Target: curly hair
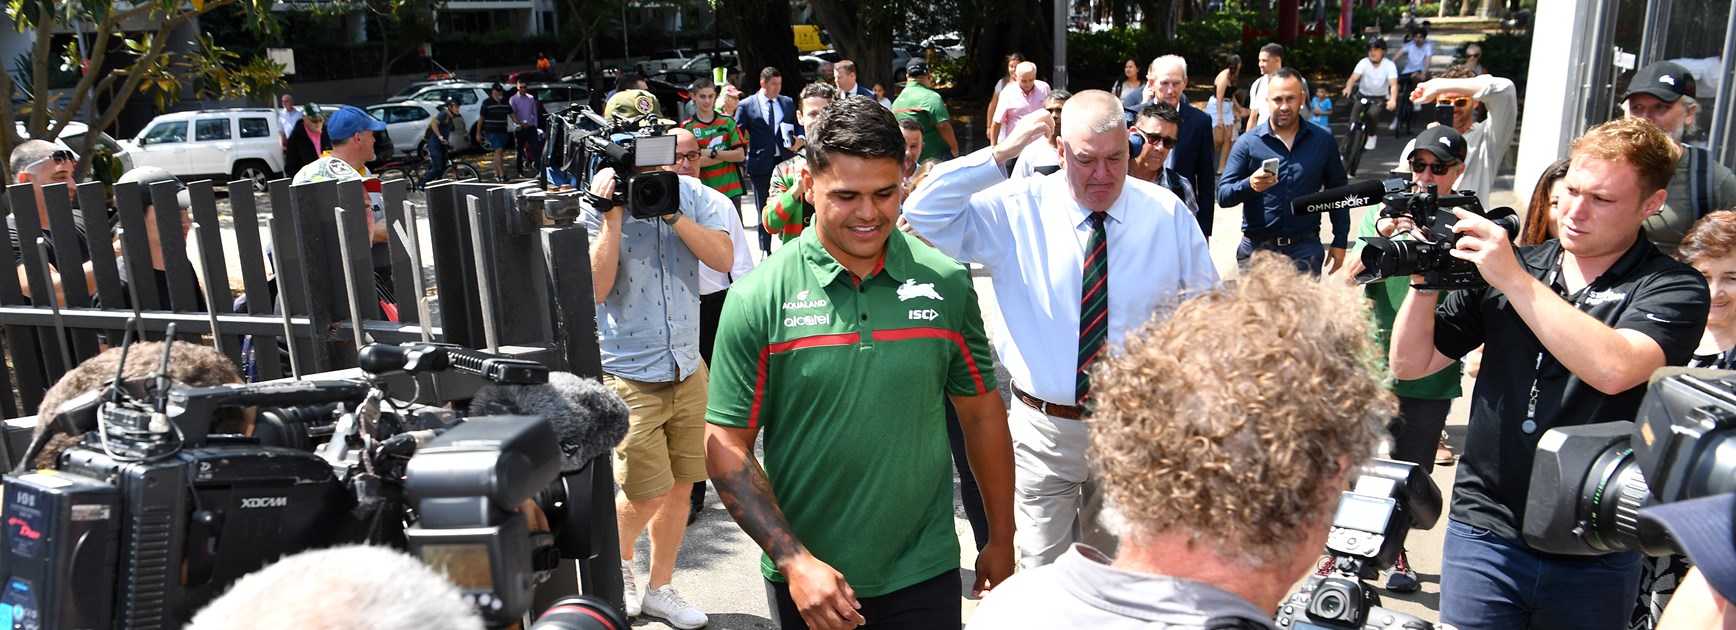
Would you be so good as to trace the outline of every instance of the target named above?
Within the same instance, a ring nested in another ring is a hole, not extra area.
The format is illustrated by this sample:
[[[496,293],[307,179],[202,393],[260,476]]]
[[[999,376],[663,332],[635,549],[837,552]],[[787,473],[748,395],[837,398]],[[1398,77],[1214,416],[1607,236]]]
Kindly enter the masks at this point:
[[[82,394],[102,387],[115,375],[122,352],[121,347],[112,347],[69,370],[46,392],[38,410],[37,432],[53,430],[50,424],[61,405]],[[226,355],[208,346],[178,342],[171,345],[168,377],[176,383],[192,387],[206,387],[241,382],[236,366]],[[123,378],[142,378],[157,370],[162,359],[163,342],[138,342],[126,348],[126,365]],[[33,462],[38,469],[54,468],[61,453],[81,441],[82,435],[55,434]],[[211,429],[211,433],[247,433],[246,415],[239,409],[226,408],[218,410]]]
[[[1728,258],[1736,254],[1736,209],[1711,212],[1694,223],[1680,244],[1676,254],[1677,258],[1683,262],[1691,265],[1700,260]]]
[[[1297,529],[1325,525],[1350,466],[1374,454],[1397,404],[1385,385],[1364,302],[1352,288],[1299,275],[1287,259],[1258,252],[1244,275],[1182,303],[1169,316],[1130,336],[1124,352],[1103,362],[1091,377],[1096,405],[1090,425],[1093,460],[1124,536],[1187,534],[1191,543],[1211,545],[1228,560],[1258,568],[1291,556]]]

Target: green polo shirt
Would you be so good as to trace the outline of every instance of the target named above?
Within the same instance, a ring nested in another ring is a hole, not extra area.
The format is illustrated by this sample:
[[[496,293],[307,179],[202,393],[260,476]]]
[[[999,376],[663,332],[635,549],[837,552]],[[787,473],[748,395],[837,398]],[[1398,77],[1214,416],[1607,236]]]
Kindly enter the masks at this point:
[[[1370,300],[1374,317],[1376,339],[1384,357],[1390,345],[1390,337],[1398,311],[1409,289],[1410,281],[1409,276],[1402,276],[1364,285],[1364,293]],[[1392,380],[1390,385],[1395,395],[1422,400],[1451,400],[1462,395],[1461,377],[1462,361],[1454,361],[1451,365],[1433,374],[1414,380]],[[1368,208],[1363,212],[1364,218],[1359,230],[1359,237],[1379,237],[1377,223],[1379,216],[1378,208]],[[1360,256],[1367,243],[1358,237],[1349,256]]]
[[[907,83],[904,89],[894,101],[892,109],[897,119],[914,118],[922,127],[924,144],[918,161],[924,161],[940,157],[949,149],[938,131],[938,125],[950,119],[949,112],[942,97],[936,91],[913,80]]]
[[[984,327],[969,270],[903,232],[893,230],[881,268],[859,280],[839,264],[818,241],[817,230],[809,230],[731,287],[717,331],[706,420],[721,426],[759,429],[764,441],[764,467],[779,504],[796,536],[814,555],[841,572],[859,597],[874,597],[902,589],[958,567],[960,554],[953,522],[951,462],[942,406],[946,395],[981,396],[997,387]],[[784,581],[764,555],[761,570],[769,580]]]

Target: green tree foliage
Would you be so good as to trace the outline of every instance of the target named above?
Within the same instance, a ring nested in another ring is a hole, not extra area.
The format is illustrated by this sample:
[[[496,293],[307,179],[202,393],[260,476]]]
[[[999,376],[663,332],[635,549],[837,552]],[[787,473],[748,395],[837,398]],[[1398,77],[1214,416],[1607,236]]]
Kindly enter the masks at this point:
[[[245,23],[259,37],[269,36],[278,26],[269,13],[273,0],[148,0],[130,3],[111,0],[8,0],[4,10],[19,31],[34,36],[22,77],[0,65],[0,120],[24,120],[25,136],[9,123],[0,134],[0,152],[7,153],[26,137],[53,140],[89,104],[94,104],[87,122],[93,130],[110,129],[128,102],[138,95],[149,96],[161,109],[186,97],[238,98],[270,91],[281,84],[281,67],[258,56],[245,58],[217,44],[211,37],[185,28],[206,13],[237,6],[246,16]],[[49,99],[55,69],[77,71],[79,76],[67,99]],[[27,112],[15,111],[13,100],[19,85],[38,97]],[[81,36],[57,48],[55,31],[79,32]],[[81,155],[90,156],[96,141],[94,133],[85,135],[84,147],[74,147]]]

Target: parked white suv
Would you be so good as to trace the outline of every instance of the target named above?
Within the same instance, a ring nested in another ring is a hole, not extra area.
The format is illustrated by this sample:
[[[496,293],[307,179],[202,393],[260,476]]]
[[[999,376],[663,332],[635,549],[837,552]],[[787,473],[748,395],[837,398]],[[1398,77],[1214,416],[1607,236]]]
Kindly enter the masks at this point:
[[[160,167],[183,179],[208,177],[222,181],[246,179],[253,181],[255,192],[264,192],[268,181],[283,173],[284,158],[277,118],[273,110],[261,108],[240,108],[171,113],[157,116],[133,141],[122,141],[135,165]]]

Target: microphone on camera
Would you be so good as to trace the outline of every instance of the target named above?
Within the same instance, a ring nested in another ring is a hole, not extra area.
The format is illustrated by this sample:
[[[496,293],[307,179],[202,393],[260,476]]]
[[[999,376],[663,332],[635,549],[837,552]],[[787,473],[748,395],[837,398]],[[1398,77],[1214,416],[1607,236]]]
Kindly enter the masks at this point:
[[[1330,211],[1345,210],[1379,204],[1386,195],[1407,190],[1410,181],[1400,178],[1383,180],[1366,180],[1304,196],[1294,199],[1292,203],[1292,211],[1294,215],[1317,214]]]
[[[469,410],[471,414],[495,414],[504,413],[541,416],[548,419],[560,439],[563,474],[578,471],[595,457],[607,453],[625,437],[628,429],[629,409],[625,402],[594,379],[585,379],[571,373],[555,371],[549,373],[548,383],[525,385],[496,384],[484,387],[473,398]]]

